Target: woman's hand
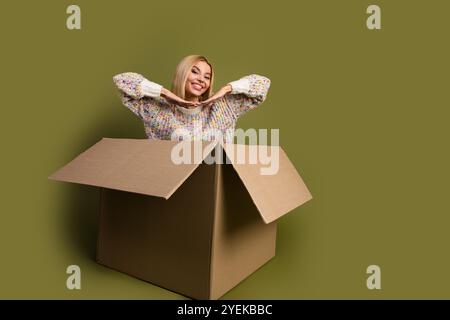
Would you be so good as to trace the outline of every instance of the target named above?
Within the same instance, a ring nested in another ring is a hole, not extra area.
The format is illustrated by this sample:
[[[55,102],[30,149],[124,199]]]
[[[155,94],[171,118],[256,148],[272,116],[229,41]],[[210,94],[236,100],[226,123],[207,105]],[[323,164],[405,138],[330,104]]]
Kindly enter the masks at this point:
[[[162,88],[161,91],[161,96],[165,97],[166,99],[171,101],[183,107],[188,108],[194,108],[201,104],[199,103],[201,102],[188,101],[181,98],[176,95],[170,91],[164,88]]]
[[[204,101],[200,102],[201,105],[206,107],[210,107],[215,101],[221,98],[228,93],[232,91],[232,89],[231,85],[227,84],[219,90],[212,96],[208,99]]]

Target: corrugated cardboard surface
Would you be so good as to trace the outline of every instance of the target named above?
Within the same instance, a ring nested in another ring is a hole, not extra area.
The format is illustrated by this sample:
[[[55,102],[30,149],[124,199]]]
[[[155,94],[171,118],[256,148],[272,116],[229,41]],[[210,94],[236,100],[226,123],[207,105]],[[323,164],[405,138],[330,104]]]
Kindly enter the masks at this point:
[[[242,180],[258,209],[264,221],[267,223],[274,221],[283,215],[313,198],[299,174],[281,147],[275,146],[271,146],[268,150],[278,149],[279,157],[279,168],[277,174],[273,175],[261,175],[260,169],[267,166],[260,163],[254,164],[245,163],[241,164],[237,163],[236,159],[232,157],[230,159],[239,176]],[[227,154],[236,154],[236,144],[224,144],[224,148]],[[247,156],[251,152],[255,152],[256,145],[241,145],[245,150]]]
[[[211,269],[211,299],[217,299],[255,271],[275,255],[276,231],[276,222],[265,224],[262,220],[259,213],[250,196],[231,164],[216,165],[216,194]]]
[[[178,141],[139,139],[118,139],[104,138],[49,177],[51,179],[85,184],[161,197],[168,199],[193,172],[210,151],[214,149],[214,144],[207,142],[200,142],[204,151],[197,163],[176,165],[171,158],[171,151]],[[290,161],[281,147],[271,146],[267,150],[276,150],[279,155],[279,168],[276,175],[262,175],[260,169],[267,166],[259,162],[255,164],[248,163],[240,164],[232,157],[233,165],[256,205],[264,221],[269,223],[304,203],[312,198],[311,194],[293,165]],[[233,144],[222,145],[227,154],[236,154],[237,145]],[[260,146],[248,145],[239,145],[247,155]],[[195,143],[182,142],[190,146],[192,151],[195,147]]]
[[[210,283],[210,261],[214,203],[214,166],[208,165],[201,165],[169,200],[132,193],[108,189],[104,189],[102,205],[98,243],[98,261],[102,264],[171,290],[196,299],[209,299]]]
[[[139,139],[118,139],[104,138],[49,177],[50,179],[84,184],[131,192],[168,198],[185,180],[197,167],[201,161],[195,164],[184,164],[180,165],[174,164],[171,158],[171,150],[178,141]],[[204,150],[209,150],[213,148],[210,143],[203,142]],[[192,149],[195,144],[191,144]]]
[[[302,180],[282,149],[278,147],[268,147],[279,153],[279,169],[276,175],[262,175],[260,169],[266,164],[258,163],[208,164],[200,162],[214,149],[214,144],[207,142],[182,142],[192,151],[200,144],[204,150],[194,164],[175,164],[170,156],[177,141],[121,139],[104,138],[52,175],[51,179],[99,186],[103,187],[97,261],[105,265],[195,299],[217,299],[275,256],[276,230],[276,219],[310,199],[311,195]],[[231,156],[236,145],[222,145],[217,150],[225,157],[225,153]],[[259,146],[239,145],[247,154]]]

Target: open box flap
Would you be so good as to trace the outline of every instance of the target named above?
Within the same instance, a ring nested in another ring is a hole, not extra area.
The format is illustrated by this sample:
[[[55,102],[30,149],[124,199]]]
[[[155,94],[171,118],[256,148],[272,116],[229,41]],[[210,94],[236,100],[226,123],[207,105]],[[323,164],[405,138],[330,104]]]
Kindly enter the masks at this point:
[[[295,208],[313,198],[293,164],[291,162],[282,148],[278,146],[245,145],[233,144],[221,144],[229,160],[238,174],[249,193],[260,213],[265,223],[269,223],[277,219]],[[242,155],[243,151],[245,155],[245,161],[239,161],[238,152]],[[257,160],[255,164],[250,161],[250,154],[255,155]],[[260,153],[267,155],[266,157],[259,157]],[[278,166],[274,163],[278,158]],[[269,158],[272,158],[272,164],[270,164]],[[264,158],[267,160],[264,164]],[[241,151],[237,152],[240,147]]]
[[[183,183],[187,179],[214,147],[216,143],[197,141],[193,143],[182,141],[182,145],[188,143],[192,155],[194,155],[194,147],[200,145],[203,151],[193,164],[175,164],[171,157],[173,148],[179,141],[142,139],[120,139],[104,138],[98,142],[49,177],[48,179],[84,184],[161,197],[168,199]]]

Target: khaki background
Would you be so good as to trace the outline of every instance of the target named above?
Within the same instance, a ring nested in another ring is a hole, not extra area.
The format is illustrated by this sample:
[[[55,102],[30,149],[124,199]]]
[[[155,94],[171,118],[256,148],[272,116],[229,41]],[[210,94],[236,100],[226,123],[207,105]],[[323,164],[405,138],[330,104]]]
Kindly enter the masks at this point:
[[[208,56],[216,68],[216,88],[250,73],[266,75],[273,81],[266,103],[239,120],[238,127],[279,128],[281,144],[301,174],[315,199],[280,219],[276,258],[226,295],[223,299],[384,298],[450,298],[449,213],[448,91],[449,59],[449,3],[445,1],[316,1],[135,1],[6,1],[1,4],[1,84],[2,91],[1,160],[2,194],[0,224],[0,298],[89,298],[185,299],[176,294],[100,266],[94,262],[99,192],[96,188],[49,181],[47,176],[103,137],[145,138],[143,126],[137,117],[120,104],[112,80],[114,74],[127,71],[141,72],[149,79],[168,87],[177,63],[186,55],[196,53]],[[68,31],[65,26],[67,5],[77,3],[82,9],[82,30]],[[67,291],[65,268],[75,263],[82,268],[82,291]],[[368,4],[379,4],[382,10],[382,31],[369,31],[365,25]],[[366,286],[366,267],[373,263],[382,268],[382,290],[368,290]]]

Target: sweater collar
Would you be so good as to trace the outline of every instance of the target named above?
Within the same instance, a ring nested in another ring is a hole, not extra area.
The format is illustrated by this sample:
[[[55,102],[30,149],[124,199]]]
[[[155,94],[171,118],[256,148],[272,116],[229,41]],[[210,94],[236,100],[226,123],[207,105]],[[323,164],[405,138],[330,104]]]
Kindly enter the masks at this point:
[[[186,108],[176,105],[177,109],[181,112],[185,114],[192,115],[199,113],[202,109],[202,107],[201,105],[197,107],[193,108]]]

